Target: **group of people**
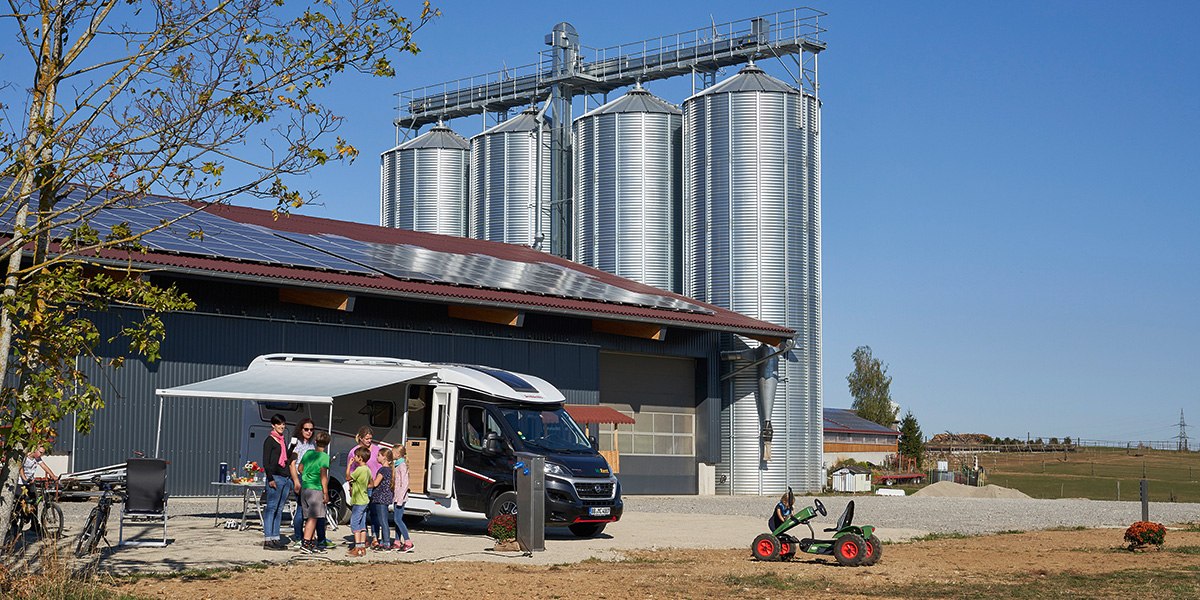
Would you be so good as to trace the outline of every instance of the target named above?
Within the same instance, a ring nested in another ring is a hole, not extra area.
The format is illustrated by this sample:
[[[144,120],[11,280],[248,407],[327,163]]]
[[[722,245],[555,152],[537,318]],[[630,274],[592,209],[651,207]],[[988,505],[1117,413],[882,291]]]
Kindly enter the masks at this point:
[[[306,553],[324,552],[337,546],[326,535],[330,458],[329,452],[330,436],[325,432],[316,432],[312,419],[302,419],[296,426],[292,439],[285,442],[286,419],[277,413],[271,420],[272,431],[264,442],[262,465],[267,479],[266,498],[263,515],[264,549],[285,551],[289,547],[282,542],[280,533],[283,509],[294,490],[298,500],[293,520],[293,549]],[[408,498],[409,476],[405,447],[383,448],[374,442],[371,427],[363,426],[356,435],[356,445],[348,457],[345,478],[350,484],[351,530],[355,539],[349,551],[349,556],[364,556],[368,550],[412,552],[414,547],[410,534],[403,520],[404,508]],[[390,525],[395,525],[398,534],[393,542]],[[392,514],[392,524],[388,523],[389,508]]]

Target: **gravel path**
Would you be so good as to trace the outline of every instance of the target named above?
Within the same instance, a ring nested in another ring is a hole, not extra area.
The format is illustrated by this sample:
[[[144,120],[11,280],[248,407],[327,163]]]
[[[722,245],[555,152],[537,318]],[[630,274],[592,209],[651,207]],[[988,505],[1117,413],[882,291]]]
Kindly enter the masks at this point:
[[[1015,530],[1025,531],[1061,527],[1125,527],[1141,518],[1141,503],[1076,499],[989,499],[934,497],[887,497],[862,495],[854,498],[843,496],[821,497],[830,515],[814,520],[814,525],[828,523],[831,527],[850,499],[856,502],[856,523],[929,532],[990,533]],[[765,522],[778,499],[773,496],[625,496],[625,513],[664,513],[758,517]],[[1150,520],[1169,524],[1200,522],[1200,503],[1150,503]],[[171,516],[203,515],[211,517],[215,502],[212,498],[174,498],[170,503]],[[89,502],[68,502],[63,504],[67,528],[78,528],[94,504]],[[239,517],[240,513],[227,512],[234,507],[234,502],[222,501],[223,519]],[[812,504],[811,497],[797,496],[796,507]],[[114,505],[114,515],[120,510]]]
[[[1015,530],[1023,531],[1061,527],[1125,527],[1141,518],[1140,502],[1097,501],[1082,499],[992,499],[929,497],[835,496],[822,499],[830,515],[816,520],[814,524],[829,522],[831,526],[851,498],[856,504],[855,523],[942,533],[990,533]],[[627,496],[624,510],[646,513],[684,513],[758,516],[766,521],[778,499],[774,497],[748,496]],[[1150,503],[1150,520],[1169,524],[1200,522],[1200,503]],[[811,504],[811,497],[797,496],[796,507]]]

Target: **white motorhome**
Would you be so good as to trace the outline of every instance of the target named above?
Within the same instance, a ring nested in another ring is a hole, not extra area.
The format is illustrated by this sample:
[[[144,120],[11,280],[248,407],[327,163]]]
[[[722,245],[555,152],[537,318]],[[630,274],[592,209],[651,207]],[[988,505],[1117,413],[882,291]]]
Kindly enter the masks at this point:
[[[545,456],[546,526],[565,526],[580,537],[594,536],[621,516],[623,508],[619,481],[583,431],[563,409],[564,394],[541,378],[480,366],[430,363],[390,358],[289,354],[273,354],[256,357],[245,371],[157,392],[161,396],[215,397],[246,400],[243,419],[246,433],[241,451],[243,460],[261,460],[262,439],[268,434],[271,415],[282,414],[291,426],[306,416],[332,435],[331,508],[340,520],[348,519],[342,483],[348,452],[355,444],[354,435],[363,424],[372,427],[375,441],[386,446],[406,446],[412,484],[405,515],[483,517],[516,510],[514,466],[517,452],[528,452]]]

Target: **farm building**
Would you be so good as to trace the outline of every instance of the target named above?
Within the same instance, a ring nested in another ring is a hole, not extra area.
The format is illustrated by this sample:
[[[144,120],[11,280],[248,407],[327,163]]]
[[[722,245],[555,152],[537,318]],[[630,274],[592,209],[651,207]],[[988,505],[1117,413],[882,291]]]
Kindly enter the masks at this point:
[[[131,361],[115,372],[88,365],[89,377],[102,388],[108,406],[96,414],[91,434],[76,434],[67,418],[53,451],[68,455],[72,471],[122,463],[133,451],[153,451],[158,403],[154,391],[241,371],[258,355],[278,352],[390,357],[491,366],[545,378],[565,393],[569,405],[606,406],[614,411],[573,411],[615,460],[625,493],[693,494],[715,486],[698,480],[721,460],[722,375],[736,366],[720,354],[729,344],[778,345],[794,336],[794,330],[645,285],[522,246],[301,216],[275,218],[270,211],[215,205],[186,219],[206,232],[202,240],[180,235],[181,226],[147,235],[147,252],[103,251],[97,262],[117,268],[131,263],[155,283],[178,286],[198,304],[194,311],[165,315],[168,334],[158,362]],[[194,400],[183,409],[165,411],[162,425],[163,457],[170,460],[169,489],[174,495],[211,495],[218,462],[236,463],[246,438],[241,402]],[[136,225],[190,210],[169,198],[156,198],[153,207],[104,211],[123,214],[97,217],[96,227],[126,221]],[[95,317],[106,340],[131,314],[118,309]],[[120,355],[124,349],[104,346],[101,355]]]
[[[842,492],[869,492],[872,490],[870,472],[863,468],[855,466],[845,466],[836,469],[831,473],[832,485],[833,491]]]
[[[884,463],[888,456],[897,453],[899,432],[860,417],[853,410],[845,409],[825,408],[823,412],[824,416],[824,464],[828,469],[841,460],[850,459],[861,462],[867,462],[878,465]]]

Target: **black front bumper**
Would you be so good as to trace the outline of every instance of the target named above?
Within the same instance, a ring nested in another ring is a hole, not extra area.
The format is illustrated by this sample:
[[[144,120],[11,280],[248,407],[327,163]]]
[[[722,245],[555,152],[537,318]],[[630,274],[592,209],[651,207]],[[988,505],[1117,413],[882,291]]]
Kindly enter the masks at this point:
[[[579,523],[607,523],[619,520],[623,512],[623,502],[621,498],[619,482],[613,484],[615,491],[611,497],[594,497],[601,494],[596,494],[592,483],[579,482],[581,487],[589,489],[588,493],[581,498],[574,484],[570,481],[553,477],[546,477],[546,524],[561,526]],[[608,514],[592,514],[596,512],[603,512],[606,507]]]

